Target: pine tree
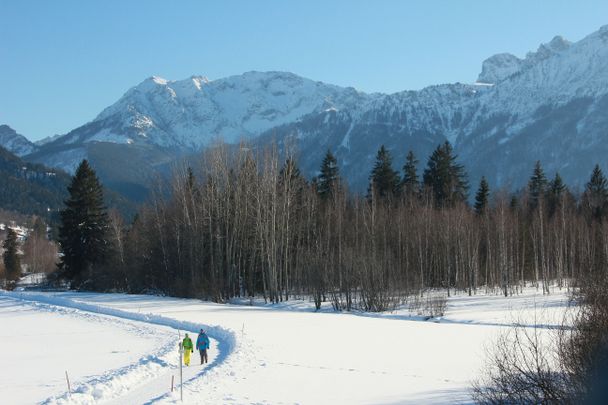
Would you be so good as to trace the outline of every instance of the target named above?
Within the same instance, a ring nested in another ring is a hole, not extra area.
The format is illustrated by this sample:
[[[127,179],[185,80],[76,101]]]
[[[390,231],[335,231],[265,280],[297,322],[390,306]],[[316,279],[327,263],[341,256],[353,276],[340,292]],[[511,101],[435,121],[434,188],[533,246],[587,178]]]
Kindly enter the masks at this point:
[[[489,186],[485,176],[482,176],[478,190],[476,194],[474,207],[476,213],[480,215],[484,213],[487,207],[489,198]]]
[[[608,201],[608,182],[600,169],[599,165],[596,165],[593,170],[590,180],[586,185],[584,196],[584,204],[590,209],[592,218],[601,221],[604,216],[605,215]]]
[[[413,152],[410,150],[407,155],[405,165],[403,166],[403,170],[404,174],[401,183],[401,192],[406,196],[412,196],[418,194],[420,186],[419,181],[419,177],[417,171],[417,165],[419,162],[416,158]]]
[[[468,184],[467,176],[463,166],[456,162],[457,156],[453,154],[452,146],[446,141],[443,145],[439,145],[432,154],[429,159],[423,175],[423,183],[425,187],[432,192],[435,202],[438,207],[451,206],[458,202],[463,202],[467,200]]]
[[[529,206],[532,211],[538,206],[539,202],[543,197],[546,194],[548,182],[541,165],[540,161],[536,161],[532,176],[531,177],[528,184],[529,198]]]
[[[4,250],[3,259],[6,275],[6,279],[10,281],[17,281],[21,275],[21,264],[18,251],[19,245],[17,233],[12,228],[8,228],[7,236],[2,246]]]
[[[109,255],[109,246],[108,235],[109,225],[108,216],[103,201],[103,192],[97,176],[86,160],[83,160],[76,171],[68,190],[69,196],[65,203],[65,209],[60,212],[59,243],[63,254],[60,265],[63,277],[72,281],[74,286],[78,287],[84,282],[100,275],[95,273],[100,265],[105,263]]]
[[[320,169],[320,173],[317,179],[316,187],[318,195],[324,200],[330,198],[337,190],[339,186],[339,171],[336,159],[329,149],[324,158]]]
[[[398,193],[400,181],[399,174],[392,167],[392,158],[389,151],[382,145],[378,151],[375,164],[370,175],[370,186],[368,190],[368,196],[383,198],[393,197]]]

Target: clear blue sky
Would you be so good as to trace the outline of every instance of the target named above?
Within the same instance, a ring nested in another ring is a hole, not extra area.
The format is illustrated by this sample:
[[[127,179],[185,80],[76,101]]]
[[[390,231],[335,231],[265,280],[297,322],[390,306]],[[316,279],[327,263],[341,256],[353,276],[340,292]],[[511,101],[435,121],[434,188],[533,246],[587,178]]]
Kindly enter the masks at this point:
[[[575,42],[608,22],[608,1],[458,0],[286,1],[233,1],[71,0],[0,0],[0,123],[6,123],[33,140],[57,133],[62,134],[93,119],[102,109],[116,101],[126,90],[153,74],[177,81],[195,74],[215,79],[252,70],[286,70],[309,78],[368,91],[392,92],[409,89],[418,89],[431,84],[474,81],[485,58],[500,52],[511,52],[520,57],[559,34]]]

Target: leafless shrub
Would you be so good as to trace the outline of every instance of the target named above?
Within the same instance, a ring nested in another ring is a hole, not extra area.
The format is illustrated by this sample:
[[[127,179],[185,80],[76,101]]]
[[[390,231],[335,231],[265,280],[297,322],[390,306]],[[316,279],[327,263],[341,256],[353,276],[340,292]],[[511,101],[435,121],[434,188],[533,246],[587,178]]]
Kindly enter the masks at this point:
[[[436,292],[427,294],[424,309],[425,314],[430,317],[438,317],[443,316],[447,308],[447,295],[444,293],[438,293]]]
[[[489,360],[483,374],[485,378],[473,384],[473,400],[483,404],[528,403],[564,403],[569,397],[567,387],[568,380],[563,371],[556,350],[547,346],[543,331],[537,327],[525,327],[517,324],[498,338],[495,344],[488,352]]]
[[[416,293],[409,295],[406,302],[407,308],[411,313],[419,313],[420,310],[422,305],[422,299],[419,293]]]
[[[47,239],[46,237],[36,234],[31,234],[26,240],[23,246],[24,255],[23,256],[22,261],[29,273],[52,273],[56,268],[58,260],[58,247],[56,243]]]
[[[472,395],[477,402],[487,404],[520,403],[562,403],[571,404],[604,402],[606,395],[605,381],[608,376],[608,298],[605,293],[608,281],[603,278],[584,282],[578,297],[579,306],[575,312],[567,312],[560,328],[551,333],[543,332],[537,326],[533,327],[514,326],[499,338],[489,354],[484,378],[473,385]]]
[[[598,279],[584,281],[578,298],[581,306],[576,315],[573,323],[574,327],[570,329],[564,329],[559,336],[558,353],[564,368],[570,377],[569,381],[576,398],[585,398],[594,403],[596,399],[605,398],[606,391],[605,382],[608,375],[608,297],[606,293],[608,282],[604,276]]]
[[[407,299],[407,307],[409,311],[418,315],[430,318],[442,316],[444,315],[447,308],[447,296],[445,292],[429,291],[423,295],[416,293],[409,295]]]

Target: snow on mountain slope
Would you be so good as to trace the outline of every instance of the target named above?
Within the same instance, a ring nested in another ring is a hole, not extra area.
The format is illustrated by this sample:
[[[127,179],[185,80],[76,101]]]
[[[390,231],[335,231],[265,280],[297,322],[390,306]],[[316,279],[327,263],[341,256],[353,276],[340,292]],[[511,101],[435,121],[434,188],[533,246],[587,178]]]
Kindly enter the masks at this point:
[[[312,81],[286,72],[250,72],[242,75],[211,81],[199,76],[179,81],[170,81],[157,77],[151,77],[130,90],[115,104],[107,108],[92,122],[70,133],[60,141],[66,143],[100,142],[131,143],[136,142],[151,143],[165,147],[195,150],[218,138],[228,142],[237,142],[242,139],[247,139],[275,126],[294,121],[309,113],[333,107],[340,109],[352,107],[370,97],[351,89],[347,89]]]
[[[555,36],[548,44],[541,44],[536,52],[529,52],[524,59],[520,59],[513,55],[508,53],[503,53],[495,55],[485,60],[482,64],[482,71],[478,77],[478,82],[495,84],[504,80],[515,74],[532,67],[538,63],[569,48],[572,43],[559,36]]]
[[[36,150],[36,145],[31,142],[25,137],[17,132],[8,125],[0,125],[0,146],[2,146],[11,152],[20,157],[31,153]]]
[[[594,97],[608,93],[608,25],[578,42],[570,45],[567,41],[557,37],[547,45],[542,45],[536,53],[530,54],[522,61],[527,67],[508,79],[497,84],[485,97],[481,102],[488,109],[478,112],[486,115],[495,112],[507,112],[514,115],[535,112],[530,108],[548,104],[559,105],[579,97]]]
[[[70,169],[76,166],[75,159],[94,155],[100,167],[113,167],[115,162],[95,145],[111,143],[131,152],[144,145],[158,157],[145,157],[145,151],[137,150],[142,159],[136,163],[149,173],[167,162],[165,154],[192,153],[220,138],[228,142],[258,139],[263,143],[293,137],[300,152],[300,163],[307,175],[314,175],[320,164],[322,154],[329,148],[336,152],[345,177],[356,190],[364,190],[375,153],[382,143],[393,152],[395,165],[400,168],[409,148],[416,153],[422,164],[438,143],[449,140],[466,164],[473,184],[484,174],[494,186],[518,187],[524,184],[534,162],[540,159],[549,173],[559,170],[566,181],[574,185],[583,184],[595,162],[603,164],[603,157],[608,151],[608,116],[604,113],[608,107],[608,25],[574,44],[558,36],[521,59],[509,54],[498,54],[484,61],[477,84],[443,84],[416,91],[407,91],[390,94],[368,94],[310,80],[286,72],[253,72],[211,81],[198,75],[182,81],[170,81],[157,77],[150,78],[131,89],[117,102],[103,111],[96,119],[44,145],[30,156],[33,160]],[[111,176],[102,181],[115,181]]]
[[[271,130],[280,137],[296,134],[302,154],[300,161],[307,173],[312,174],[319,168],[322,151],[313,151],[318,144],[336,151],[345,176],[356,189],[364,190],[376,151],[382,143],[393,152],[395,165],[400,168],[408,150],[412,149],[423,163],[436,145],[446,140],[454,144],[475,183],[482,175],[486,175],[494,186],[518,187],[524,184],[536,160],[541,160],[549,174],[558,170],[571,185],[585,183],[594,163],[604,164],[603,154],[607,152],[608,117],[605,113],[608,103],[608,25],[573,45],[559,36],[521,60],[504,54],[496,55],[485,62],[479,81],[476,85],[450,84],[430,87],[417,92],[404,92],[378,97],[354,114],[321,112],[322,118],[312,114],[301,121]]]

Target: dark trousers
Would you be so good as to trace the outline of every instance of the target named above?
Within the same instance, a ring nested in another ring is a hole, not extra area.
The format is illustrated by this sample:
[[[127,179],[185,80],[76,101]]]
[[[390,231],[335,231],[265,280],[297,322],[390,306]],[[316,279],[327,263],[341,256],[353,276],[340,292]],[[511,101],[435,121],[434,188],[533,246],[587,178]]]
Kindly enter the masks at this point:
[[[201,360],[201,364],[208,363],[207,349],[199,349]]]

